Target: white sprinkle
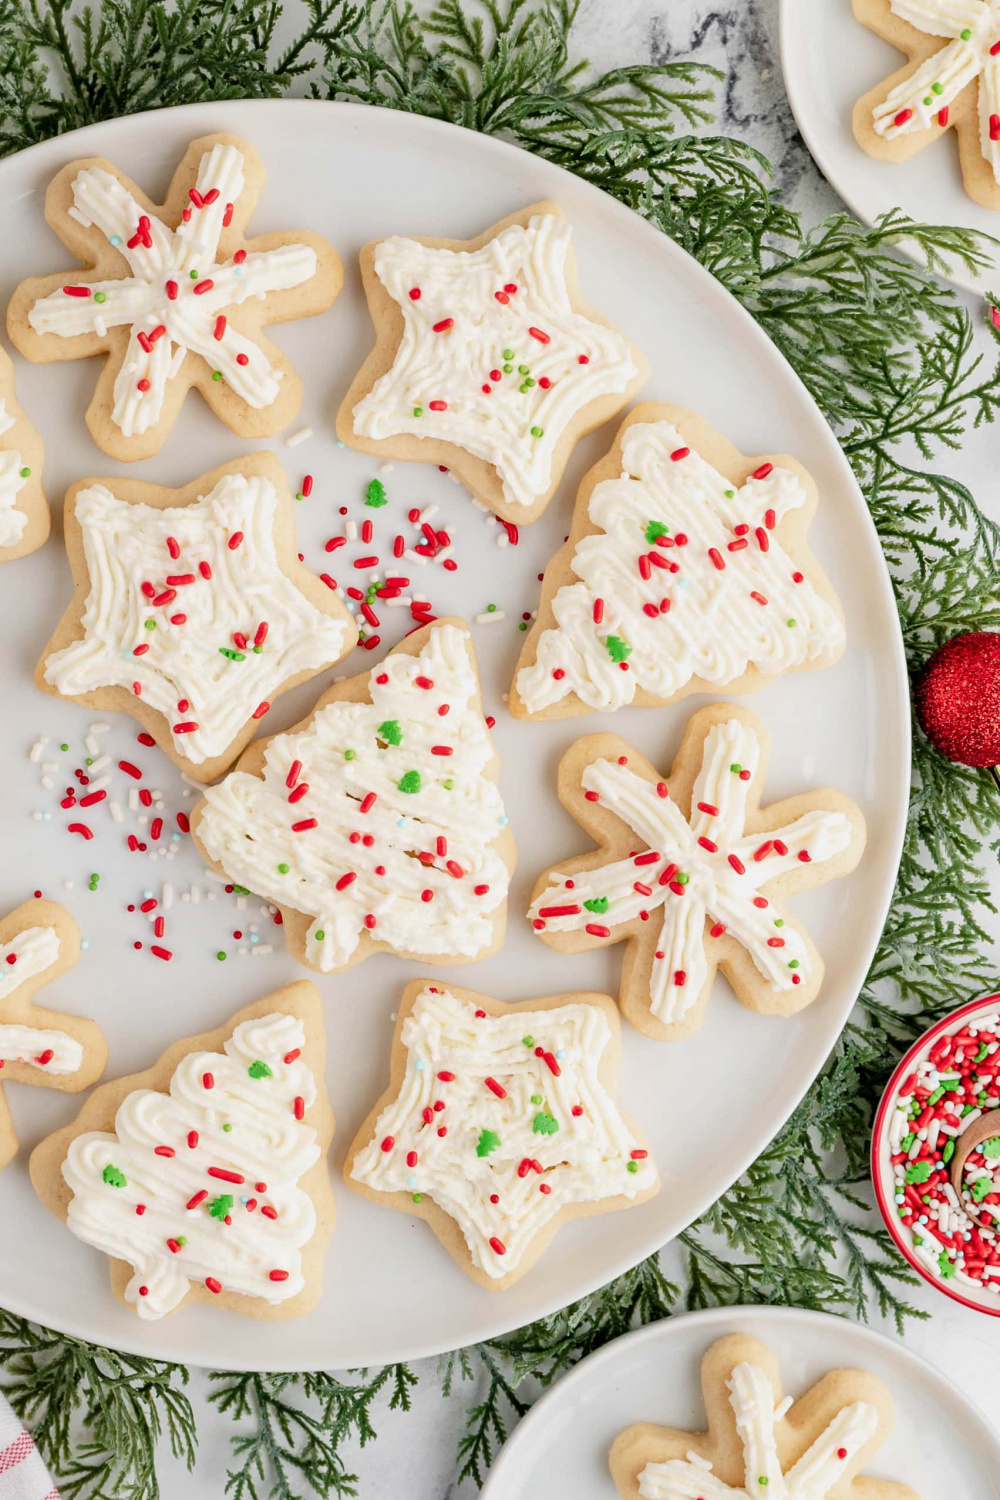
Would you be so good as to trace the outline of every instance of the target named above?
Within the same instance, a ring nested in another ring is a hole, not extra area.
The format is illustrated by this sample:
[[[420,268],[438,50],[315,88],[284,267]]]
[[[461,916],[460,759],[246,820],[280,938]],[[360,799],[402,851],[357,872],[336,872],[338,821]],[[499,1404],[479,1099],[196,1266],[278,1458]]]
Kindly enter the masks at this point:
[[[128,790],[127,804],[130,811],[136,811],[139,805],[138,792],[137,787],[131,786]]]
[[[225,876],[221,875],[214,870],[206,867],[203,871],[205,878],[222,885],[229,883]]]
[[[386,462],[379,466],[379,473],[386,474],[394,472],[395,465],[390,462]]]
[[[29,760],[36,764],[40,759],[45,746],[48,742],[47,737],[39,737],[32,746],[29,752]]]
[[[110,773],[106,775],[90,779],[86,790],[87,794],[105,787],[110,784],[111,778]]]
[[[99,753],[100,747],[97,741],[92,735],[88,735],[85,739],[85,745],[88,755],[95,758]]]
[[[411,548],[406,548],[403,553],[403,557],[415,565],[426,566],[429,558],[416,552]]]
[[[445,559],[449,558],[452,554],[454,549],[450,543],[449,545],[439,550],[436,556],[435,561],[439,563],[443,563]]]
[[[115,801],[111,801],[108,805],[108,810],[113,822],[120,824],[123,820],[123,811],[119,803]]]
[[[422,526],[425,522],[429,522],[438,512],[440,508],[438,504],[431,504],[426,507],[419,513],[418,517],[417,524]]]
[[[70,890],[74,888],[74,884],[72,880],[68,880],[63,882],[63,889]]]
[[[712,1463],[694,1450],[688,1450],[686,1454],[686,1458],[688,1462],[700,1468],[710,1471],[712,1467]],[[777,1420],[780,1408],[775,1411],[775,1417]],[[790,1398],[788,1398],[788,1404],[790,1404]],[[785,1406],[784,1402],[781,1406]]]
[[[86,229],[93,227],[91,221],[85,217],[83,213],[73,204],[66,211],[68,216],[72,218]]]
[[[94,332],[100,337],[106,336],[107,330],[106,322],[102,316],[97,315],[94,319]]]
[[[345,524],[345,537],[350,541],[356,540],[358,535],[358,529],[357,522],[353,520],[348,520]]]
[[[200,887],[196,885],[192,885],[190,889],[190,900],[192,904],[199,904],[201,897],[201,891]]]
[[[496,545],[499,547],[504,548],[508,546],[510,541],[508,533],[504,529],[497,532],[496,541]]]
[[[97,736],[109,732],[111,726],[108,722],[99,721],[89,725],[89,734]]]
[[[50,776],[42,776],[40,779],[40,786],[45,789],[51,789],[54,784]]]
[[[237,910],[245,910],[247,906],[247,898],[244,896],[237,896],[236,903]]]
[[[292,448],[296,447],[305,441],[313,435],[313,429],[308,426],[304,426],[286,438],[285,443],[287,447]]]
[[[475,623],[482,624],[493,623],[503,621],[506,617],[505,611],[501,610],[494,610],[481,612],[475,616]]]
[[[92,763],[89,769],[89,774],[93,776],[96,773],[98,773],[111,764],[111,757],[106,754],[96,758]]]
[[[164,910],[168,910],[172,907],[174,898],[174,891],[172,885],[168,883],[164,883],[161,892],[161,904]]]
[[[411,597],[402,595],[396,598],[384,599],[381,602],[384,607],[396,608],[397,607],[409,607],[413,602]]]
[[[274,947],[270,944],[259,944],[252,948],[251,952],[253,956],[258,957],[268,955],[274,952]]]

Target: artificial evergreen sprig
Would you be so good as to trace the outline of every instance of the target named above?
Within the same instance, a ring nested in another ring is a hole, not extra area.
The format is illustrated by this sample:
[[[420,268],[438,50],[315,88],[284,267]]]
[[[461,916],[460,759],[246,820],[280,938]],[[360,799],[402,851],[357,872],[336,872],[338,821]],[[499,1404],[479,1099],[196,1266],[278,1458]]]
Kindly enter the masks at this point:
[[[960,301],[894,252],[900,240],[914,241],[933,270],[951,259],[980,270],[986,249],[967,232],[886,215],[870,230],[839,214],[810,229],[773,193],[767,161],[744,142],[691,132],[708,122],[714,70],[686,61],[622,68],[593,79],[568,50],[577,0],[442,0],[422,17],[407,0],[296,0],[303,25],[283,53],[276,50],[277,3],[255,0],[104,0],[98,11],[73,9],[71,0],[0,0],[0,151],[11,151],[63,130],[132,111],[196,100],[278,96],[290,89],[415,112],[506,137],[572,171],[643,215],[700,261],[753,315],[802,378],[836,431],[867,499],[890,566],[909,664],[916,672],[935,645],[963,628],[1000,628],[1000,535],[965,487],[934,467],[973,427],[993,420],[1000,400],[1000,364],[977,348],[976,329]],[[996,839],[1000,802],[990,780],[944,762],[917,730],[910,815],[897,891],[861,1000],[826,1068],[778,1137],[702,1221],[680,1236],[684,1284],[669,1280],[656,1257],[553,1317],[442,1361],[442,1388],[453,1399],[468,1381],[477,1390],[459,1455],[459,1478],[479,1482],[507,1431],[539,1388],[609,1339],[678,1308],[754,1301],[907,1317],[910,1274],[873,1218],[867,1187],[867,1139],[874,1105],[900,1050],[937,1015],[996,982],[985,951],[992,909],[980,848]],[[153,1448],[161,1431],[183,1462],[194,1457],[194,1421],[180,1368],[97,1349],[0,1313],[0,1358],[15,1407],[29,1421],[67,1496],[153,1500],[158,1493]],[[373,1408],[407,1410],[416,1376],[398,1364],[343,1380],[331,1375],[218,1375],[211,1400],[238,1426],[226,1491],[237,1500],[356,1494],[351,1447],[374,1438]]]

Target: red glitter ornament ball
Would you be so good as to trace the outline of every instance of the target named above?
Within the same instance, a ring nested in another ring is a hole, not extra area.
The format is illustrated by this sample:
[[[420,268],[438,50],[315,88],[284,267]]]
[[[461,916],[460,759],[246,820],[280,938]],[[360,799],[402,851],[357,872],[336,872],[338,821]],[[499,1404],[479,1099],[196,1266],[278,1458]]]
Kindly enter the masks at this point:
[[[946,643],[933,654],[916,686],[915,704],[920,723],[936,748],[951,761],[975,767],[1000,767],[1000,633],[977,631],[958,635]]]

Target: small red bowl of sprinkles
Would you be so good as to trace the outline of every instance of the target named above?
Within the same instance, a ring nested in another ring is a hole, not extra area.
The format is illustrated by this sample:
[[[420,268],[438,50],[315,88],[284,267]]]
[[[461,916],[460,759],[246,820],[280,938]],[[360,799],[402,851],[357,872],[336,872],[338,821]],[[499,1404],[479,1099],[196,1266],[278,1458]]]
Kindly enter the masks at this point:
[[[872,1133],[871,1169],[878,1205],[894,1242],[911,1266],[926,1280],[953,1299],[976,1310],[1000,1317],[1000,994],[991,994],[951,1012],[916,1041],[898,1064],[881,1099]]]

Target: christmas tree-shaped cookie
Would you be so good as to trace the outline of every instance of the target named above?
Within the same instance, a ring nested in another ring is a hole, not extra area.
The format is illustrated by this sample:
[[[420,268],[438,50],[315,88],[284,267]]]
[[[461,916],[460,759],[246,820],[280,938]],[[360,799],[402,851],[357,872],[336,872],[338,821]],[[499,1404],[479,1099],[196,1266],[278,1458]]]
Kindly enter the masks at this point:
[[[605,994],[575,993],[512,1004],[435,981],[407,985],[398,1013],[389,1086],[362,1125],[348,1153],[344,1176],[349,1187],[374,1201],[424,1219],[461,1268],[487,1290],[505,1290],[529,1269],[565,1221],[628,1207],[651,1198],[659,1188],[658,1172],[643,1138],[615,1101],[621,1025],[613,1002]]]
[[[627,942],[619,1000],[628,1019],[641,1031],[660,1040],[678,1039],[700,1028],[719,967],[744,1005],[765,1014],[788,1016],[810,1004],[820,991],[824,964],[808,934],[787,908],[785,897],[854,870],[864,849],[865,825],[861,811],[846,795],[826,787],[761,807],[769,744],[766,728],[747,710],[720,702],[692,715],[671,771],[663,774],[619,736],[601,733],[575,742],[559,767],[559,798],[598,844],[600,849],[559,863],[538,877],[528,915],[542,940],[563,953]]]
[[[681,407],[647,403],[630,412],[608,454],[586,475],[579,491],[571,534],[546,571],[537,620],[523,647],[508,705],[516,718],[552,718],[627,705],[661,706],[690,693],[712,690],[747,692],[790,670],[831,665],[844,649],[844,627],[837,599],[806,545],[806,532],[817,502],[816,484],[796,460],[778,455],[743,456],[701,418]]]
[[[648,370],[639,349],[579,298],[569,224],[558,204],[544,200],[509,216],[470,241],[392,236],[365,246],[360,254],[362,277],[377,336],[376,344],[345,396],[337,417],[337,435],[348,445],[382,456],[449,466],[484,505],[509,522],[523,524],[537,519],[556,490],[576,441],[619,412],[642,386]]]
[[[197,780],[210,781],[227,769],[254,734],[277,696],[341,659],[356,643],[356,624],[336,595],[299,560],[292,494],[279,461],[263,451],[229,462],[176,490],[129,478],[88,479],[69,488],[64,514],[67,550],[76,583],[73,597],[43,654],[34,679],[41,690],[96,708],[129,712],[184,771]]]
[[[778,1357],[766,1344],[746,1334],[731,1334],[716,1341],[705,1353],[700,1370],[708,1430],[694,1432],[641,1420],[619,1434],[609,1455],[611,1474],[622,1500],[757,1500],[765,1493],[780,1500],[917,1500],[915,1493],[904,1484],[860,1474],[894,1429],[892,1396],[879,1379],[862,1369],[834,1369],[796,1398],[783,1397]]]
[[[299,960],[324,973],[342,970],[381,948],[414,959],[459,962],[487,957],[502,941],[514,847],[496,780],[500,768],[484,717],[471,637],[463,621],[443,620],[412,633],[370,672],[334,686],[300,725],[252,745],[226,780],[208,790],[192,817],[191,829],[202,852],[223,875],[280,906],[290,949]]]
[[[313,985],[299,981],[241,1010],[224,1027],[176,1043],[146,1072],[118,1079],[97,1089],[71,1125],[44,1139],[31,1155],[31,1180],[46,1206],[81,1239],[111,1257],[112,1289],[143,1318],[159,1319],[189,1301],[211,1302],[262,1319],[288,1318],[309,1311],[320,1298],[323,1255],[335,1212],[326,1159],[334,1124],[324,1085],[325,1042],[319,997]]]
[[[48,538],[50,527],[49,508],[42,487],[43,444],[40,436],[21,410],[16,400],[13,364],[4,350],[0,349],[0,562],[16,559],[37,550]]]
[[[35,1006],[34,993],[76,965],[80,950],[80,931],[70,914],[56,903],[33,898],[0,920],[0,1168],[6,1166],[16,1153],[18,1142],[2,1084],[16,1082],[76,1093],[92,1084],[103,1072],[107,1056],[106,1042],[98,1026],[92,1021]]]

